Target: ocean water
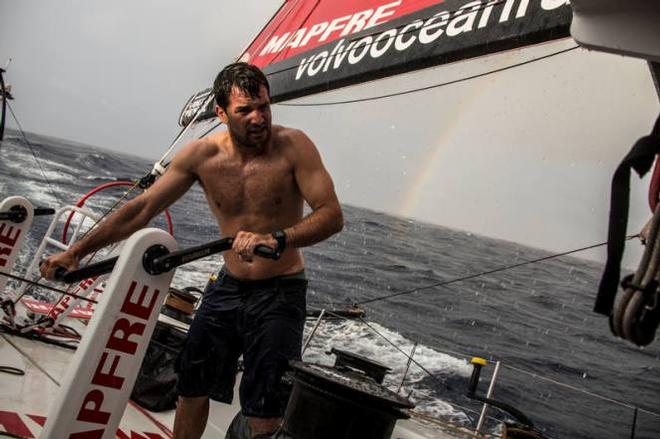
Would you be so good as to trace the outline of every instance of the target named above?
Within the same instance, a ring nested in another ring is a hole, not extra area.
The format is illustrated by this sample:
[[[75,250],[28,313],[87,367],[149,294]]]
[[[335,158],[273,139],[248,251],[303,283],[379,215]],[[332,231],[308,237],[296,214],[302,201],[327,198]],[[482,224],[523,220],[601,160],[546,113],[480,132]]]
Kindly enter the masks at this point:
[[[471,370],[470,357],[475,356],[502,362],[493,397],[522,410],[549,438],[629,438],[637,407],[636,438],[660,438],[660,341],[641,349],[611,336],[605,319],[591,312],[602,265],[573,257],[561,257],[439,287],[428,286],[550,255],[544,251],[344,204],[345,231],[323,243],[304,250],[309,283],[308,308],[337,310],[365,300],[366,322],[338,320],[322,323],[305,356],[306,360],[331,364],[333,358],[324,353],[333,347],[363,354],[392,368],[385,381],[389,387],[411,397],[420,411],[474,427],[481,406],[464,396]],[[152,167],[149,161],[44,136],[30,135],[30,147],[16,132],[9,132],[0,146],[0,196],[22,195],[35,205],[55,207],[74,203],[91,188],[111,180],[140,178]],[[218,231],[199,187],[195,187],[170,208],[174,224],[174,235],[182,248],[217,239]],[[203,287],[210,273],[217,271],[222,259],[216,256],[178,268],[173,285]],[[25,265],[38,245],[51,219],[38,216],[20,261]],[[103,213],[124,193],[121,188],[102,192],[86,205]],[[508,418],[504,413],[491,408],[487,430],[496,431],[496,419]],[[479,393],[485,394],[493,368],[492,362],[483,372]],[[414,361],[404,379],[408,357],[416,343]],[[380,299],[398,292],[409,292],[389,299]],[[153,225],[164,227],[161,217]]]

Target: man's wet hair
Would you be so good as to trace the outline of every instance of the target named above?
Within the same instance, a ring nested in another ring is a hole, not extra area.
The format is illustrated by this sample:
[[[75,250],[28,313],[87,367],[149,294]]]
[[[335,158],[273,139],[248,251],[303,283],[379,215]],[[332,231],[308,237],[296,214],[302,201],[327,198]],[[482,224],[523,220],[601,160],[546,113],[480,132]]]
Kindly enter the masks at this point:
[[[222,108],[226,109],[228,105],[231,92],[233,87],[237,88],[248,95],[252,98],[258,98],[261,84],[265,86],[268,92],[270,91],[268,81],[266,77],[260,69],[254,65],[243,62],[238,62],[226,66],[217,76],[214,82],[213,91],[216,103]]]

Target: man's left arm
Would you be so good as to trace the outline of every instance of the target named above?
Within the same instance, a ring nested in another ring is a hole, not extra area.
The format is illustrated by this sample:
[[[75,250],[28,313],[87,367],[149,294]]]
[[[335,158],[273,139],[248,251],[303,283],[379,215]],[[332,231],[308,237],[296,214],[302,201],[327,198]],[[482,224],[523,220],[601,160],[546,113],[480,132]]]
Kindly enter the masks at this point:
[[[302,131],[294,130],[292,135],[295,146],[294,153],[294,175],[299,188],[305,200],[313,211],[296,224],[284,230],[287,247],[303,247],[311,245],[326,239],[339,231],[343,228],[343,214],[334,187],[332,179],[322,162],[321,157],[315,145]]]

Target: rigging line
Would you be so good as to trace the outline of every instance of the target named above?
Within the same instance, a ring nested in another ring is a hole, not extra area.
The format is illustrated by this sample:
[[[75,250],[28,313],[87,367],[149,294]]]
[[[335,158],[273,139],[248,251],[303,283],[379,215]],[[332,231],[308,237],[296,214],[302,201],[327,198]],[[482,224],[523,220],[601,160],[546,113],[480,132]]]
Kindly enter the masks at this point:
[[[132,191],[139,186],[139,179],[127,190],[123,193],[121,197],[94,222],[90,228],[83,232],[81,236],[78,240],[82,239],[86,236],[105,218],[125,199],[129,196]],[[200,115],[200,111],[199,110],[193,119],[179,134],[163,157],[157,163],[161,163],[169,154],[180,139],[185,131],[191,126]],[[87,263],[91,263],[97,254],[99,250],[96,250],[91,256]],[[23,295],[36,285],[44,286],[43,284],[31,283],[31,287],[26,289]],[[71,287],[70,285],[65,293],[64,290],[55,290],[63,294],[72,295],[68,291]],[[64,296],[60,296],[58,303],[62,298]],[[214,127],[211,130],[216,128],[219,124]],[[207,98],[207,103],[210,101]],[[209,130],[205,135],[211,131]]]
[[[210,103],[213,98],[212,92],[207,98],[204,103],[197,112],[193,118],[188,124],[187,126],[183,128],[175,138],[166,151],[162,156],[157,162],[157,164],[163,165],[163,163],[173,150],[183,136],[190,128],[193,124],[199,117],[201,112],[200,110],[206,108]]]
[[[503,366],[514,371],[531,376],[531,377],[540,379],[571,390],[591,396],[595,398],[610,402],[617,405],[632,409],[636,409],[647,414],[660,418],[660,413],[655,412],[632,405],[632,404],[610,398],[575,386],[557,381],[517,367],[502,363]]]
[[[533,312],[523,312],[519,310],[519,315],[532,315],[536,320],[554,324],[558,327],[555,329],[550,329],[547,327],[543,327],[535,325],[530,325],[530,327],[539,331],[539,332],[548,331],[555,334],[561,334],[568,331],[570,329],[575,328],[575,326],[571,326],[570,322],[562,320],[553,319],[543,315]],[[319,301],[308,301],[307,303],[311,305],[314,304],[318,304],[322,306],[330,305],[334,305],[334,303]],[[459,293],[445,286],[439,286],[443,289],[452,294],[468,294],[466,293]],[[469,355],[458,352],[447,351],[446,352],[466,357]],[[587,326],[587,321],[583,322],[583,326]],[[563,328],[563,332],[559,327]],[[375,311],[370,311],[371,313]]]
[[[90,228],[83,232],[78,240],[81,240],[94,230],[95,227],[105,218],[124,200],[139,186],[139,181],[135,181],[133,185],[123,193],[121,197],[96,220],[90,227]],[[200,113],[198,112],[194,119],[179,134],[163,157],[158,163],[164,160],[171,151],[183,134],[193,123],[196,120]],[[68,295],[97,303],[90,299],[86,299],[68,292],[73,286],[69,286],[66,291],[55,289],[53,290],[62,294],[55,305],[56,307],[65,295]],[[31,286],[24,291],[21,297],[29,291],[35,286],[43,286],[45,285],[34,282],[28,282]],[[96,256],[99,250],[95,250],[88,260],[88,264],[92,262]],[[199,137],[200,138],[204,136],[221,124],[217,123],[216,125]]]
[[[46,289],[65,295],[66,295],[82,300],[93,303],[99,303],[95,300],[91,299],[78,295],[69,292],[64,290],[24,278],[0,271],[0,276],[5,276],[12,279],[20,281],[25,282],[33,286],[37,286]]]
[[[109,208],[92,224],[90,228],[83,232],[81,237],[77,239],[80,240],[86,236],[105,218],[125,199],[126,199],[135,188],[139,186],[139,181],[135,181],[133,185],[129,189],[125,191],[119,199],[113,203],[113,205]],[[97,249],[91,257],[88,263],[93,259],[98,251]]]
[[[523,266],[533,264],[583,251],[592,249],[603,246],[608,244],[608,242],[604,242],[584,247],[531,260],[515,264],[500,267],[490,270],[469,275],[444,281],[437,282],[432,284],[416,288],[361,301],[352,305],[361,305],[404,295],[415,293],[420,291],[444,286],[455,283],[473,279],[479,277],[495,273],[509,270]],[[640,236],[638,234],[626,237],[626,241]]]
[[[215,96],[211,93],[211,94],[197,112],[192,120],[188,124],[187,126],[182,129],[173,141],[168,149],[158,161],[157,163],[163,166],[168,166],[163,163],[172,151],[184,134],[196,121],[202,113],[202,109],[206,107]],[[139,181],[135,181],[134,185],[127,190],[118,201],[113,204],[108,211],[107,211],[78,239],[81,239],[85,236],[103,219],[112,212],[120,202],[124,200],[139,184]],[[198,136],[198,140],[203,137],[219,126],[222,122],[218,122],[215,126],[205,132],[202,136]]]
[[[406,352],[402,349],[398,347],[395,343],[391,341],[384,335],[377,330],[363,318],[359,316],[358,321],[364,324],[368,327],[375,333],[396,349],[407,357],[407,359],[413,363],[435,380],[439,383],[444,385],[444,383],[440,380],[431,372],[418,362],[414,359]]]
[[[60,382],[51,375],[38,363],[33,359],[8,337],[7,338],[4,334],[0,334],[0,336],[17,351],[27,360],[31,363],[38,369],[47,377],[54,383],[60,388]]]
[[[66,295],[62,294],[61,293],[59,297],[56,302],[52,304],[47,313],[48,316],[54,311],[55,311],[62,301],[69,295],[73,295],[75,294],[70,292],[74,285],[68,285],[66,291]],[[30,285],[27,289],[26,287],[24,291],[14,302],[15,304],[29,291],[33,289],[35,285]],[[42,275],[37,278],[37,282],[42,279]],[[67,305],[65,303],[66,309],[74,304]],[[94,291],[92,290],[90,294]]]
[[[181,138],[188,128],[187,125],[186,127],[182,127],[172,141],[170,145],[171,145],[170,148],[177,143],[180,138]],[[164,160],[164,156],[162,159],[157,162],[160,163],[161,163],[162,160]],[[169,154],[169,149],[168,152]]]
[[[202,135],[198,136],[198,139],[201,139],[210,133],[221,125],[222,125],[222,121],[216,121],[216,122],[212,127],[205,131]],[[171,160],[166,163],[162,163],[169,154],[169,150],[158,163],[159,163],[164,167],[168,167],[171,162]]]
[[[554,323],[559,326],[561,326],[567,330],[572,328],[568,322],[546,318],[536,313],[526,313],[527,315],[531,314],[535,319]],[[528,326],[532,329],[536,329],[540,332],[548,331],[545,333],[552,333],[556,335],[561,335],[565,333],[560,330],[556,330],[531,324]],[[448,350],[443,348],[443,353],[449,353],[467,358],[471,356],[461,352]],[[383,313],[373,311],[369,314],[384,317]],[[490,359],[497,358],[496,356],[489,352],[486,354],[490,355]],[[452,293],[455,292],[445,287],[440,287]],[[463,341],[469,342],[469,339],[464,338]],[[481,350],[486,351],[486,346]],[[587,326],[586,320],[583,325]]]
[[[351,35],[346,44],[349,44],[368,37],[372,37],[381,33],[382,29],[380,29],[367,34],[354,37]],[[470,8],[471,12],[477,12],[490,6],[491,5],[497,5],[511,0],[495,0],[491,3],[487,3],[477,8]],[[293,70],[297,70],[299,68],[298,64],[293,66],[284,68],[267,73],[266,76],[271,76]],[[436,23],[432,23],[428,25],[423,25],[418,28],[414,28],[406,32],[402,32],[397,35],[405,35],[417,32],[432,26],[436,26]],[[387,30],[402,29],[413,22],[407,22],[397,26],[393,27]],[[423,21],[433,18],[436,14],[428,16],[421,17],[413,21]],[[381,41],[374,41],[361,46],[362,47],[369,48]],[[345,52],[342,51],[335,54],[330,54],[327,59],[332,59],[335,57],[340,55]],[[444,12],[451,14],[458,12],[461,8]],[[296,34],[294,32],[285,45],[289,43],[290,39]],[[338,40],[336,39],[329,42],[328,44]],[[310,51],[315,49],[313,47]]]
[[[444,382],[438,378],[430,371],[413,358],[406,352],[400,348],[393,342],[384,335],[377,330],[365,320],[361,317],[357,320],[364,324],[379,336],[401,353],[406,356],[409,361],[417,366],[431,378],[435,381],[443,386],[445,386]],[[474,410],[473,409],[455,404],[450,404],[463,410],[471,412],[476,414],[480,414],[480,411]],[[497,419],[489,415],[487,417],[493,420],[497,421]]]
[[[504,361],[500,361],[503,366],[529,376],[550,382],[559,386],[564,387],[579,393],[583,393],[591,396],[600,399],[628,408],[635,408],[636,406],[609,398],[603,396],[568,384],[539,375],[511,365]],[[472,356],[463,352],[453,351],[442,347],[442,354],[451,354],[459,357],[468,358]],[[660,414],[656,413],[638,407],[638,410],[643,411],[649,414],[660,417]],[[395,345],[391,342],[383,335],[370,326],[372,330],[385,339],[391,344]],[[410,358],[406,352],[398,348],[397,349],[401,352]],[[497,361],[494,356],[491,355],[490,361]],[[427,374],[429,372],[423,369]],[[364,323],[369,326],[365,321]]]
[[[206,136],[221,125],[222,125],[222,122],[217,122],[215,123],[216,124],[206,131],[199,137],[200,139]]]
[[[509,364],[503,361],[501,361],[502,366],[520,373],[526,375],[546,381],[561,387],[599,399],[624,407],[632,409],[636,408],[640,411],[653,416],[660,418],[660,414],[634,405],[610,398],[604,396],[590,391],[543,376]],[[407,356],[409,360],[413,362],[425,372],[435,379],[431,372],[424,368],[419,363],[412,359],[410,355],[398,347],[385,336],[378,331],[362,318],[358,319],[373,331],[384,339],[403,354]],[[442,353],[448,353],[467,358],[469,355],[462,353],[445,349],[443,348]],[[325,311],[329,314],[333,313]]]
[[[582,393],[601,400],[607,401],[620,406],[633,409],[637,408],[640,411],[653,416],[660,417],[660,413],[658,413],[642,408],[595,393],[588,390],[557,381],[512,365],[502,361],[501,364],[505,367],[523,374],[546,381],[559,386],[569,389],[578,393]],[[359,320],[371,329],[375,333],[381,337],[400,352],[405,355],[408,359],[419,367],[433,379],[438,380],[433,374],[422,366],[407,353],[397,346],[385,336],[378,331],[363,318],[359,318]],[[464,353],[443,348],[441,353],[447,353],[466,358],[471,356]],[[326,310],[326,314],[346,320],[350,320],[347,318]],[[456,406],[467,410],[470,410],[464,407]],[[493,356],[490,361],[493,361]]]
[[[39,160],[34,150],[32,145],[29,141],[24,131],[11,106],[8,101],[6,103],[18,127],[36,162],[40,170],[42,176],[44,180],[47,184],[52,195],[58,204],[62,204],[57,196],[51,183],[46,176]]]
[[[555,380],[525,370],[508,364],[502,361],[503,366],[529,376],[550,382],[556,385],[584,394],[613,403],[617,405],[632,409],[637,408],[638,410],[653,416],[660,417],[660,413],[655,412],[613,399]],[[415,360],[406,352],[397,346],[384,335],[377,330],[365,320],[362,318],[357,319],[367,326],[375,333],[386,341],[405,356],[433,379],[441,383],[434,375]],[[443,348],[442,353],[448,353],[467,358],[470,356],[460,352],[448,350]],[[326,314],[345,320],[350,320],[345,317],[326,310]],[[467,411],[477,412],[465,407],[454,404],[455,406]],[[495,417],[489,416],[492,420],[497,420]]]
[[[78,240],[82,239],[86,236],[105,218],[125,199],[129,196],[131,192],[135,190],[140,184],[139,180],[136,180],[133,185],[123,193],[121,197],[94,222],[91,227],[84,232]],[[181,130],[166,152],[157,163],[163,165],[162,163],[171,152],[186,131],[190,128],[200,115],[200,111],[199,110],[193,119],[186,127]],[[98,252],[98,250],[93,253],[88,262],[89,264],[93,260]],[[206,107],[213,95],[211,95],[207,100],[203,107]],[[219,123],[204,134],[205,135],[212,130],[219,126]]]
[[[157,172],[156,170],[157,164],[162,166],[167,157],[169,156],[185,133],[189,130],[210,104],[214,98],[214,94],[211,92],[202,105],[199,107],[191,121],[180,131],[178,136],[174,140],[166,151],[162,156],[156,163],[153,168],[152,173]]]
[[[554,319],[532,311],[524,311],[520,309],[515,309],[518,316],[526,315],[527,316],[531,315],[533,317],[538,321],[542,321],[546,323],[553,323],[559,327],[561,326],[565,330],[579,328],[579,325],[571,326],[570,322]],[[560,334],[562,333],[559,328],[555,329],[529,324],[530,328],[536,329],[541,332],[546,331],[546,335],[551,332],[555,334]],[[456,294],[457,292],[445,286],[439,286],[443,289],[452,294]],[[587,318],[584,319],[582,326],[587,326]],[[535,297],[530,294],[528,297]],[[498,318],[498,324],[500,321]],[[485,297],[490,297],[486,295]]]
[[[304,107],[327,106],[373,101],[383,99],[405,95],[450,85],[474,79],[501,72],[543,60],[578,49],[581,46],[577,45],[576,46],[561,50],[522,62],[489,71],[458,79],[441,83],[414,89],[366,98],[361,98],[349,100],[327,102],[307,103],[277,103],[273,105],[293,107]]]
[[[15,305],[29,292],[31,292],[34,287],[42,278],[42,276],[38,276],[36,280],[33,280],[34,284],[28,284],[28,285],[18,297],[14,299],[12,303]],[[54,305],[56,306],[58,305],[61,299],[58,299],[57,303]],[[69,292],[69,288],[67,288],[66,292]],[[24,281],[27,279],[21,279]],[[0,273],[1,274],[6,274],[4,273]],[[62,297],[64,296],[60,296],[60,298]],[[49,312],[50,314],[50,309]]]
[[[583,388],[578,387],[552,379],[524,369],[511,365],[501,358],[498,360],[496,356],[490,355],[489,361],[493,362],[494,361],[501,361],[502,366],[506,367],[519,373],[543,380],[564,388],[571,390],[577,393],[581,393],[592,397],[598,399],[612,403],[616,405],[632,409],[638,408],[637,409],[653,416],[660,418],[660,413],[655,412],[621,401],[610,398],[587,390]],[[463,353],[442,348],[442,353],[447,353],[466,358],[471,356]]]
[[[202,107],[197,112],[194,118],[190,121],[188,125],[182,129],[173,141],[168,149],[157,163],[163,165],[163,163],[179,141],[183,135],[195,122],[201,114],[201,109],[206,107],[213,97],[212,93],[207,99]],[[123,195],[97,220],[94,223],[87,231],[85,231],[79,239],[83,238],[95,228],[99,223],[102,220],[110,214],[134,189],[140,185],[139,180],[137,180],[129,189],[125,191]],[[219,123],[213,127],[198,138],[201,138],[221,124]],[[97,252],[95,252],[90,259],[90,263],[92,259],[93,259]]]
[[[586,394],[595,398],[604,400],[624,407],[633,409],[635,408],[646,413],[660,418],[660,413],[658,413],[635,406],[630,403],[627,403],[609,398],[590,391],[539,375],[511,365],[504,361],[502,361],[502,365],[518,372],[524,374],[547,381],[562,387],[567,388],[576,392]],[[454,351],[443,348],[441,352],[451,354],[466,358],[470,356],[462,352]],[[492,353],[490,361],[495,361],[496,356],[492,356]],[[566,323],[564,322],[556,322],[559,323]]]

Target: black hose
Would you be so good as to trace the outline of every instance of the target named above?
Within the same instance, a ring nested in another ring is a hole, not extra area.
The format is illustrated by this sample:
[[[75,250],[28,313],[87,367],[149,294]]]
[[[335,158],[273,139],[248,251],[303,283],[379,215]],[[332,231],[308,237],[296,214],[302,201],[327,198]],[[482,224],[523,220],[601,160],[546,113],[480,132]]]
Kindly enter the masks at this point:
[[[19,331],[4,324],[0,324],[0,333],[8,334],[13,336],[36,341],[64,348],[71,350],[76,350],[76,346],[72,345],[71,343],[63,342],[46,338],[39,334],[32,332],[23,333]],[[79,340],[74,340],[77,342]]]
[[[0,372],[7,373],[13,375],[21,376],[25,375],[25,371],[22,370],[18,368],[10,366],[4,366],[0,365]]]

